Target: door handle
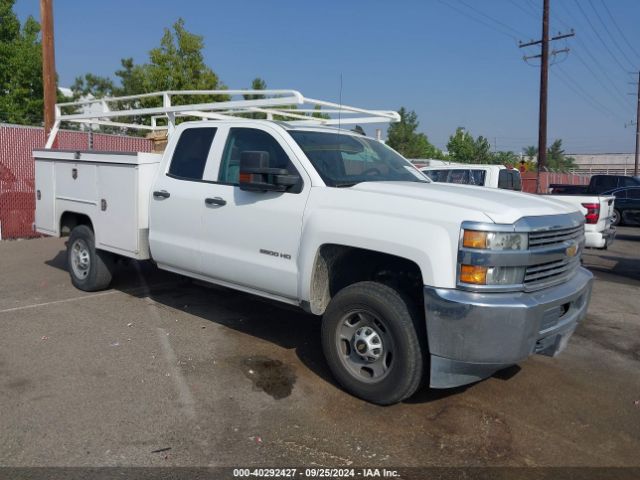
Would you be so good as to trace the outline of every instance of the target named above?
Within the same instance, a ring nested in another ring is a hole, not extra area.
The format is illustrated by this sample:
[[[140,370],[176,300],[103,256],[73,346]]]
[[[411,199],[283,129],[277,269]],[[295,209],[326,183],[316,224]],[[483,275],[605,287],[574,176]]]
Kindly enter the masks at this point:
[[[205,198],[205,204],[209,206],[214,205],[222,206],[226,205],[227,202],[223,199],[219,197],[216,197],[212,198]]]
[[[153,193],[153,197],[156,198],[168,198],[170,197],[170,193],[165,190],[161,190],[159,191],[154,191]]]

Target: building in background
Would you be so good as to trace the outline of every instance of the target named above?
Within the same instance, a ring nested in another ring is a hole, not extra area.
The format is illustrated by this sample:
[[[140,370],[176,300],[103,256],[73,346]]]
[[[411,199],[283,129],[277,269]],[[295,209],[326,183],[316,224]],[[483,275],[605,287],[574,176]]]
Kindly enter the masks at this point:
[[[597,174],[633,175],[635,158],[634,153],[586,153],[580,154],[572,153],[568,153],[567,156],[575,159],[576,168],[572,172],[592,175]]]

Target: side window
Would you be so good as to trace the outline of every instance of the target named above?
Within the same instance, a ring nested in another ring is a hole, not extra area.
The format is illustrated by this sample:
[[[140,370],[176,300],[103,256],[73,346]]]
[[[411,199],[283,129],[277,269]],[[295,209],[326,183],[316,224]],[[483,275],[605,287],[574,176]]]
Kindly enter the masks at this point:
[[[514,180],[514,175],[512,175],[510,170],[506,169],[499,170],[498,184],[498,188],[503,189],[515,190],[516,186]]]
[[[513,185],[513,190],[518,191],[522,191],[522,186],[520,172],[517,170],[510,170],[510,173],[512,177]]]
[[[471,174],[469,183],[472,185],[484,186],[486,173],[484,170],[475,169],[470,171],[470,175]]]
[[[593,186],[598,191],[602,192],[608,190],[613,189],[618,187],[618,178],[614,176],[599,175],[601,176],[594,176]]]
[[[449,171],[448,183],[463,184],[469,184],[469,176],[470,170],[464,169],[455,169]]]
[[[298,173],[286,153],[276,140],[268,133],[259,129],[245,128],[231,128],[227,140],[223,154],[222,160],[218,177],[219,182],[235,185],[239,184],[239,176],[240,158],[243,151],[266,151],[269,155],[269,168],[275,168],[286,169],[292,174]]]
[[[640,199],[640,188],[632,188],[627,190],[627,197],[631,199]]]
[[[627,197],[627,190],[623,190],[625,189],[616,191],[613,193],[616,198],[622,199],[626,199]]]
[[[621,179],[620,186],[625,187],[631,187],[636,186],[638,185],[635,179],[630,177],[622,177]]]
[[[431,170],[426,172],[431,179],[435,182],[446,182],[448,176],[449,170]]]
[[[168,174],[173,177],[188,180],[201,180],[202,178],[209,151],[216,132],[217,128],[207,127],[202,128],[190,128],[183,131],[174,150]]]

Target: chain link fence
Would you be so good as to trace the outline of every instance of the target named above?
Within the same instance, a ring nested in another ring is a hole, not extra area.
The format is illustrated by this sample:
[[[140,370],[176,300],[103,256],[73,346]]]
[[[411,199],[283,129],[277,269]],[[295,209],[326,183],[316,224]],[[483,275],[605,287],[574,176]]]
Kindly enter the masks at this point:
[[[0,124],[0,239],[28,238],[38,236],[34,229],[35,203],[35,188],[33,150],[44,148],[45,142],[44,128]],[[150,152],[154,149],[152,141],[145,138],[62,130],[57,135],[57,148],[71,150],[89,150],[91,145],[93,150],[108,151],[137,151]]]

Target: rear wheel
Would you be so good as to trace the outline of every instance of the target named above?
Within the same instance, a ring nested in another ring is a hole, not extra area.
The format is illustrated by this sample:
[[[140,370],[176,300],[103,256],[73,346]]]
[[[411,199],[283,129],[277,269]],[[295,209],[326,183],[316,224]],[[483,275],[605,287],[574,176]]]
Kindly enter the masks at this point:
[[[322,341],[324,353],[330,368],[338,382],[350,393],[368,401],[383,405],[397,403],[411,396],[419,387],[422,379],[426,349],[420,326],[423,318],[403,295],[389,286],[374,282],[359,282],[343,289],[332,299],[323,318],[322,327]]]
[[[74,228],[71,233],[67,245],[67,265],[72,283],[76,288],[86,291],[94,291],[106,289],[112,281],[112,273],[114,269],[115,259],[113,254],[96,249],[94,232],[87,225],[79,225]]]
[[[621,215],[619,211],[620,210],[614,209],[612,217],[612,225],[615,226],[619,225],[621,220]]]

